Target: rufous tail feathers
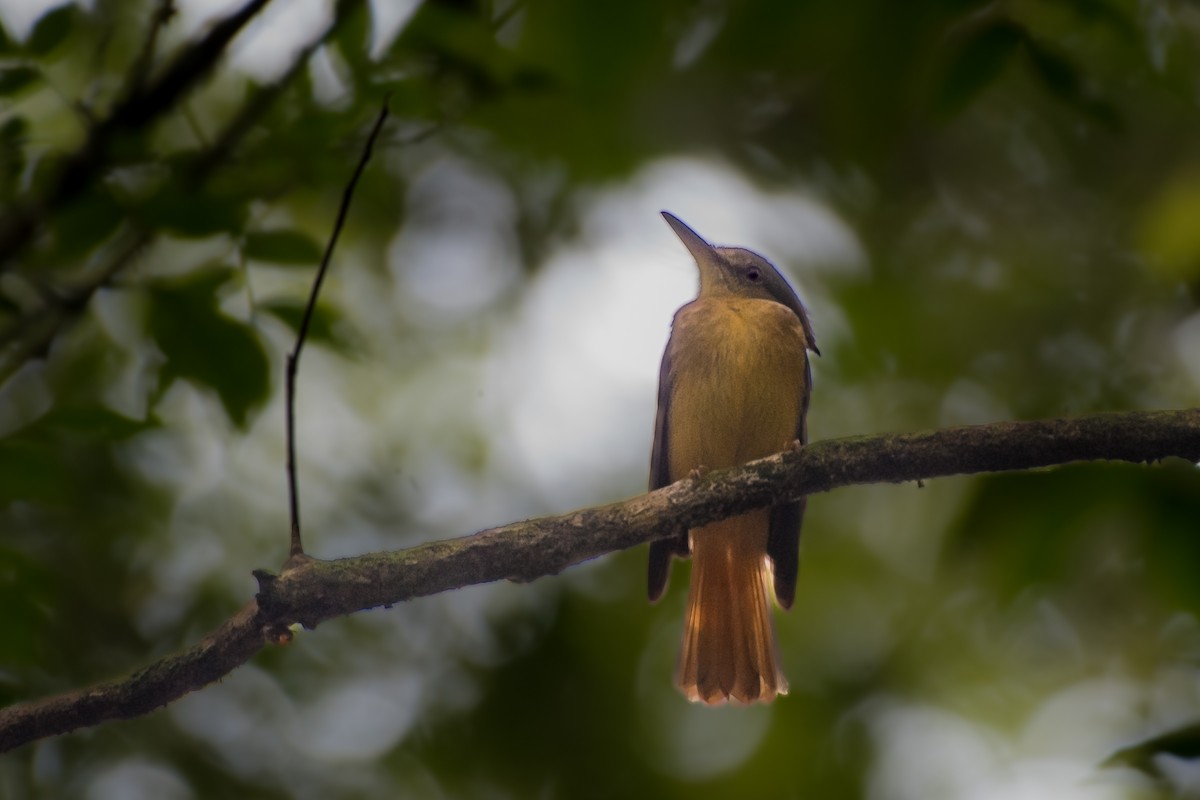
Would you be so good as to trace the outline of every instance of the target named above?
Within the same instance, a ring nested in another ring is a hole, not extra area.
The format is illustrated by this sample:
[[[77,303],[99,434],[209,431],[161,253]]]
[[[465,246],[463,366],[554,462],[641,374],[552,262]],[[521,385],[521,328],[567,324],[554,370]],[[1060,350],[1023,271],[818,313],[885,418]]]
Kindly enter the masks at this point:
[[[732,700],[743,703],[768,702],[787,691],[787,682],[781,670],[770,606],[769,575],[765,556],[767,515],[758,512],[712,524],[692,532],[693,562],[682,647],[676,673],[676,682],[688,699],[713,705]]]

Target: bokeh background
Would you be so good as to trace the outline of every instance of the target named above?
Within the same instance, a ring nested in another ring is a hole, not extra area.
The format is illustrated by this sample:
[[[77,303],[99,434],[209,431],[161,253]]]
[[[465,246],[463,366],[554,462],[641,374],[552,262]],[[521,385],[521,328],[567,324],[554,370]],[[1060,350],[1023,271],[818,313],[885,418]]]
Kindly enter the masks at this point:
[[[1183,0],[606,0],[438,0],[370,3],[276,0],[239,36],[215,72],[153,124],[122,131],[98,158],[97,178],[69,202],[42,202],[66,158],[137,80],[146,80],[236,3],[180,0],[146,56],[157,1],[103,0],[68,5],[2,0],[0,11],[0,209],[34,211],[36,236],[0,266],[0,704],[35,698],[122,674],[201,637],[254,593],[253,568],[277,568],[287,553],[281,370],[341,194],[385,93],[394,112],[356,196],[300,370],[298,414],[302,513],[309,552],[326,558],[400,547],[636,495],[646,483],[658,364],[672,312],[694,293],[694,267],[657,212],[669,208],[713,241],[761,250],[789,276],[810,308],[820,346],[809,428],[814,439],[1109,410],[1195,406],[1200,379],[1200,7]],[[660,604],[644,602],[644,548],[603,558],[527,585],[482,585],[329,622],[153,715],[40,742],[0,757],[0,798],[584,798],[589,797],[1150,798],[1199,793],[1200,690],[1200,477],[1189,463],[1097,465],[838,490],[809,500],[795,610],[777,617],[791,694],[768,708],[689,707],[670,685],[683,608],[686,565]]]

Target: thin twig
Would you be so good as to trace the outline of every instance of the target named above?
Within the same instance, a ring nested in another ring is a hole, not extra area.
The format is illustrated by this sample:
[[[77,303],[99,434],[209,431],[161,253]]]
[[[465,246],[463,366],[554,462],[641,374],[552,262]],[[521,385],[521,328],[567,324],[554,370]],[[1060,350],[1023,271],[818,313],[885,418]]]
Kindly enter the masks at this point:
[[[291,526],[289,556],[295,558],[304,554],[301,538],[295,454],[295,382],[299,359],[308,331],[320,291],[331,257],[344,224],[357,183],[369,160],[376,140],[388,115],[388,102],[391,95],[386,95],[353,174],[345,188],[336,221],[311,288],[310,295],[298,330],[294,348],[286,358],[285,397],[288,490]]]

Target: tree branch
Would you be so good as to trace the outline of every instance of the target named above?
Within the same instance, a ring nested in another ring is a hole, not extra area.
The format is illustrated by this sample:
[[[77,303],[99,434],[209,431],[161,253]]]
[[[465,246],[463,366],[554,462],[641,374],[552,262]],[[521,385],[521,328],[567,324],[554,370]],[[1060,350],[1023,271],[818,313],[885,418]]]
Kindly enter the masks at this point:
[[[194,646],[166,657],[121,679],[66,693],[35,702],[12,706],[0,711],[0,753],[22,744],[113,719],[127,719],[143,715],[180,697],[190,691],[216,681],[247,661],[267,641],[256,602],[250,601],[236,614]]]
[[[260,570],[258,597],[197,645],[160,660],[123,679],[0,710],[0,753],[41,738],[110,720],[137,717],[222,677],[247,660],[265,643],[287,638],[286,627],[297,621],[310,628],[327,619],[470,585],[506,579],[528,581],[595,557],[756,508],[849,485],[914,481],[959,474],[1028,469],[1089,460],[1152,462],[1171,457],[1200,462],[1200,409],[1110,413],[1066,419],[999,423],[906,434],[863,436],[814,443],[797,452],[785,452],[731,469],[714,471],[620,503],[492,528],[470,536],[426,544],[406,550],[325,561],[311,559],[294,562],[278,576]]]
[[[250,20],[260,12],[271,0],[249,0],[244,6],[215,23],[206,34],[183,50],[163,72],[158,80],[146,87],[138,77],[144,70],[143,65],[134,65],[138,72],[128,78],[130,90],[105,119],[93,127],[82,147],[70,156],[44,196],[22,206],[8,209],[0,223],[0,273],[10,266],[14,258],[32,239],[45,217],[77,197],[109,164],[109,145],[121,134],[145,129],[170,109],[213,69],[229,44]]]
[[[152,233],[135,225],[127,233],[127,242],[120,246],[110,260],[86,279],[74,285],[54,287],[41,306],[15,320],[0,332],[0,385],[31,358],[43,355],[56,336],[85,309],[92,295],[101,288],[110,284],[152,239]],[[361,0],[338,0],[333,21],[301,50],[283,76],[273,83],[254,90],[211,145],[201,152],[184,173],[184,189],[199,190],[212,172],[220,168],[242,138],[303,69],[312,53],[332,36],[349,14],[360,9]],[[4,221],[0,221],[0,254],[3,250]],[[160,17],[170,0],[165,0],[156,15]],[[3,259],[0,255],[0,272],[4,270]],[[143,74],[135,70],[132,75]]]

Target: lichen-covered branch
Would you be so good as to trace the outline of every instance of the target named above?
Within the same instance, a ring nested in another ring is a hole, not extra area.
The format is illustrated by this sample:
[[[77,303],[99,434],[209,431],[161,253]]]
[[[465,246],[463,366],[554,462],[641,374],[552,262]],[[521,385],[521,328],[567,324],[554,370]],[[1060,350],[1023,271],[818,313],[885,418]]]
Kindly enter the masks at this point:
[[[506,579],[528,581],[607,553],[775,502],[857,484],[915,481],[951,475],[1037,468],[1090,459],[1149,463],[1172,457],[1200,462],[1200,409],[1114,413],[1029,422],[1007,422],[918,433],[868,436],[823,441],[727,470],[714,471],[623,502],[502,526],[461,538],[435,542],[405,550],[326,561],[303,557],[291,559],[279,576],[259,571],[259,596],[200,643],[116,681],[0,710],[0,752],[43,738],[109,720],[137,717],[225,676],[296,621],[312,628],[327,619],[469,585]]]
[[[216,681],[250,659],[266,642],[270,635],[263,622],[256,603],[252,601],[197,644],[161,659],[123,678],[68,692],[41,700],[0,709],[0,753],[26,743],[114,719],[128,719],[146,714],[190,692]]]

